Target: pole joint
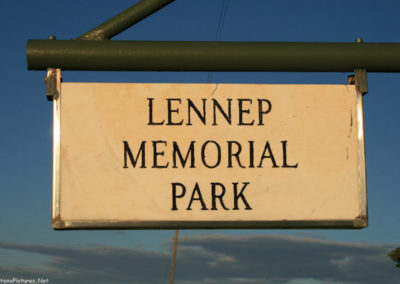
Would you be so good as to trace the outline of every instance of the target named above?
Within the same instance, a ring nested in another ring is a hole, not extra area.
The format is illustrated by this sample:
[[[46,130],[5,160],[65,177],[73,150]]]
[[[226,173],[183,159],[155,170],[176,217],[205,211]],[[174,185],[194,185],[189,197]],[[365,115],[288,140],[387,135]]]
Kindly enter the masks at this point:
[[[368,89],[367,70],[365,69],[360,69],[356,68],[354,71],[355,79],[355,84],[356,86],[363,95],[367,94],[368,93]],[[358,43],[362,44],[363,42],[364,41],[360,38],[356,38],[356,43]]]
[[[77,38],[77,39],[82,40],[108,40],[149,16],[175,0],[142,0],[112,18],[101,24]]]
[[[355,85],[358,90],[364,95],[368,93],[368,85],[367,74],[367,70],[363,68],[355,68],[354,70],[354,74],[348,76],[348,84],[353,85]],[[356,38],[356,43],[361,43],[364,41],[360,38]]]

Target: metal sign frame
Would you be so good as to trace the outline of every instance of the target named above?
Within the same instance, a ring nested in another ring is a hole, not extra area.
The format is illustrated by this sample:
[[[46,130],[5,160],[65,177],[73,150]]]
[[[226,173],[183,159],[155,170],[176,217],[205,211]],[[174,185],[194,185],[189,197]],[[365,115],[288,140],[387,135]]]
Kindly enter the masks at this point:
[[[53,228],[57,230],[105,229],[151,229],[155,228],[162,229],[307,229],[311,228],[332,229],[360,229],[368,226],[367,202],[367,194],[365,170],[364,136],[363,113],[362,103],[363,95],[356,87],[356,107],[355,114],[358,127],[357,132],[359,168],[358,167],[359,181],[359,198],[361,211],[359,216],[354,219],[330,220],[277,220],[273,221],[269,220],[255,221],[248,220],[240,221],[173,221],[144,221],[136,220],[132,221],[120,220],[68,220],[63,218],[60,214],[60,165],[61,131],[60,127],[61,123],[61,104],[60,99],[62,95],[62,87],[60,79],[60,71],[56,71],[55,75],[57,79],[57,91],[53,102],[54,106],[53,131],[53,191],[52,224]]]

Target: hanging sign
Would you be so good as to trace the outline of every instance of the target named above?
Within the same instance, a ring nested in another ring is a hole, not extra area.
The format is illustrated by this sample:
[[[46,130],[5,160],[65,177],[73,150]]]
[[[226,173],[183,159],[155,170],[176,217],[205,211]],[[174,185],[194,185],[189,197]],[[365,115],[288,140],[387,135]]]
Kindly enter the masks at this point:
[[[61,83],[61,94],[55,101],[53,223],[54,229],[107,228],[360,228],[367,226],[362,97],[354,86],[338,85],[250,85],[224,84],[125,84],[103,83]]]

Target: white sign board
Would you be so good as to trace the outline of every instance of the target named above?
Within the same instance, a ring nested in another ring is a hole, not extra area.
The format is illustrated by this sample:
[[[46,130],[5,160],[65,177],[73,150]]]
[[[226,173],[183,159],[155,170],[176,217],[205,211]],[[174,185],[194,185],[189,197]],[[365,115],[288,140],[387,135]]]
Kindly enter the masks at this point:
[[[338,85],[254,85],[218,84],[130,84],[98,83],[61,83],[61,96],[55,99],[53,223],[54,229],[103,228],[360,228],[367,226],[367,214],[362,107],[362,96],[354,86]]]

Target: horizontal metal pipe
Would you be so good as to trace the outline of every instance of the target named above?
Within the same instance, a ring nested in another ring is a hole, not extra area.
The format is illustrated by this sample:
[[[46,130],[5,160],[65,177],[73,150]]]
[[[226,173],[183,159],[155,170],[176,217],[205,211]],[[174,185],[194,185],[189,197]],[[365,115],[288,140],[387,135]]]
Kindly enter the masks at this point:
[[[28,40],[26,52],[29,70],[44,70],[48,68],[60,68],[64,70],[153,71],[269,71],[302,72],[351,72],[355,69],[365,69],[369,72],[400,72],[400,43],[333,43],[277,42],[172,42],[150,41],[116,41],[48,40]]]
[[[142,0],[131,7],[127,9],[79,37],[79,39],[98,40],[106,39],[110,39],[116,35],[152,14],[175,0]]]

